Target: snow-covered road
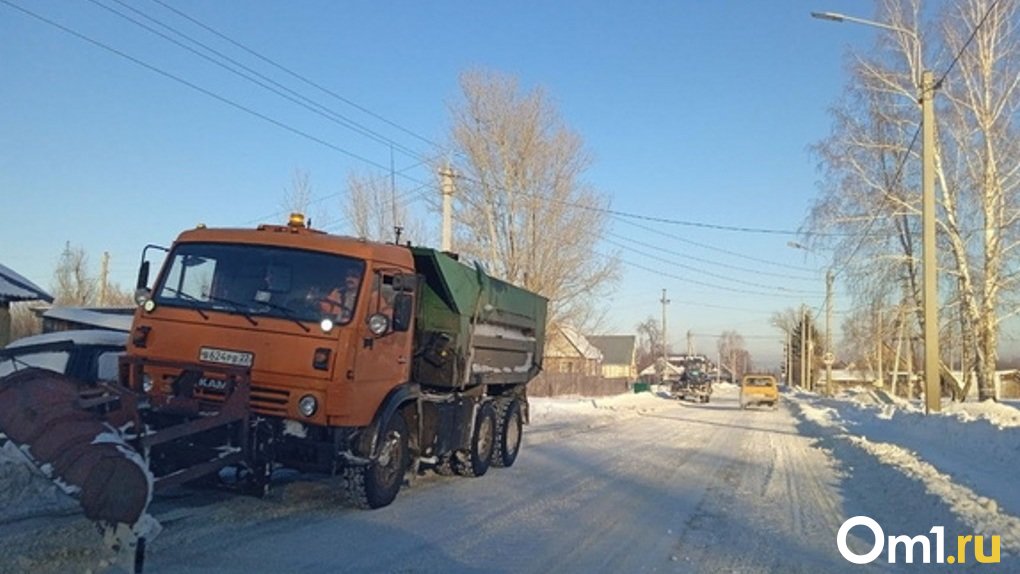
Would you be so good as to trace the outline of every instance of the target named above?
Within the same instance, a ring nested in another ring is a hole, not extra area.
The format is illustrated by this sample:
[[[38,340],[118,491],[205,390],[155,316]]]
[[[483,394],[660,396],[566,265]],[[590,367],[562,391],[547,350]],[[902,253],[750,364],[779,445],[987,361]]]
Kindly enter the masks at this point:
[[[148,550],[147,573],[210,572],[849,572],[893,570],[882,559],[867,567],[847,563],[836,550],[835,534],[845,519],[858,513],[872,516],[891,533],[925,534],[932,525],[943,524],[948,532],[970,532],[943,499],[875,453],[837,435],[808,396],[786,402],[777,410],[738,410],[734,388],[725,385],[707,405],[676,402],[650,394],[604,399],[542,399],[533,401],[532,420],[520,458],[512,469],[492,469],[482,478],[423,476],[402,492],[392,506],[371,512],[341,507],[333,482],[293,478],[263,501],[216,491],[181,491],[178,497],[158,499],[152,510],[165,529]],[[56,572],[101,570],[98,538],[79,516],[54,516],[51,510],[45,517],[0,521],[0,560],[11,571]],[[866,550],[871,544],[854,539],[850,546]],[[900,564],[902,572],[927,568]]]

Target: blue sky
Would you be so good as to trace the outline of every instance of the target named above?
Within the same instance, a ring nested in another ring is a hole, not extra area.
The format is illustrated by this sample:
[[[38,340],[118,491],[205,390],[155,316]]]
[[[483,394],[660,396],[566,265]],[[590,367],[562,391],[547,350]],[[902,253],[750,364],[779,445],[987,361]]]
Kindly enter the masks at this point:
[[[580,134],[595,162],[585,180],[612,198],[612,209],[637,215],[741,227],[797,230],[815,196],[818,171],[808,148],[829,132],[827,111],[844,88],[846,49],[867,50],[876,35],[871,28],[813,20],[809,12],[830,10],[871,18],[873,3],[845,0],[618,2],[209,2],[161,0],[179,11],[335,92],[358,107],[329,98],[268,66],[152,0],[130,1],[133,13],[113,0],[1,1],[0,12],[0,187],[8,220],[0,229],[0,261],[45,287],[65,241],[85,247],[96,266],[103,251],[111,253],[113,281],[132,286],[140,251],[148,243],[169,244],[179,231],[198,224],[235,226],[282,219],[281,201],[295,169],[308,171],[320,208],[336,214],[348,172],[385,176],[391,146],[336,124],[237,77],[100,7],[106,5],[141,20],[143,13],[192,36],[411,151],[393,155],[397,171],[416,165],[447,138],[448,104],[457,100],[459,73],[482,68],[516,76],[525,87],[542,86],[566,123]],[[612,217],[611,234],[598,250],[621,254],[623,277],[607,305],[609,331],[629,332],[647,316],[659,317],[661,289],[668,289],[670,340],[682,347],[689,329],[699,352],[714,352],[716,335],[727,328],[743,333],[758,365],[773,367],[780,357],[780,335],[767,324],[772,312],[805,303],[817,308],[823,301],[825,259],[786,246],[793,236],[716,230]],[[412,167],[397,182],[399,189],[436,193],[429,172]],[[14,9],[17,5],[162,71],[154,71]],[[412,208],[431,218],[418,195]],[[165,75],[170,74],[222,99],[201,92]],[[241,110],[238,105],[286,126],[291,130]]]

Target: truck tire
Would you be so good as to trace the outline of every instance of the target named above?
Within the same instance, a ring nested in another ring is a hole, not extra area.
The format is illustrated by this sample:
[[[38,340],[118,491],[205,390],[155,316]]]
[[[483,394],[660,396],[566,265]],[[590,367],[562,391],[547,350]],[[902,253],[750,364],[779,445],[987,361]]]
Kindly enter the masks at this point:
[[[494,411],[490,403],[484,403],[479,407],[472,436],[470,449],[465,453],[461,453],[453,459],[455,471],[462,476],[477,477],[484,475],[489,468],[494,446],[496,421]]]
[[[513,465],[518,455],[521,443],[523,424],[520,403],[515,399],[497,401],[496,419],[497,424],[491,459],[491,465],[498,467],[509,467]]]
[[[394,500],[402,485],[409,462],[408,433],[406,422],[398,411],[391,416],[382,435],[383,442],[380,446],[378,459],[367,465],[344,468],[345,496],[348,503],[359,508],[373,509],[387,506]]]

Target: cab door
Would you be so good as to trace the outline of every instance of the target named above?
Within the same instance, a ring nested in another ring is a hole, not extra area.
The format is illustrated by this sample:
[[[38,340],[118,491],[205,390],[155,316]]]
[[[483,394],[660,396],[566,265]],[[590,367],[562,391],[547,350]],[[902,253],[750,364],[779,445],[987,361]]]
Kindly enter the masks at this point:
[[[366,302],[364,319],[358,327],[359,338],[355,340],[356,352],[354,385],[372,395],[377,406],[391,389],[409,380],[414,329],[394,330],[394,304],[398,295],[398,288],[402,278],[407,276],[395,271],[380,270],[375,272],[365,288],[371,291],[360,294]],[[385,316],[386,328],[382,333],[373,332],[373,325],[378,326],[379,319],[372,316]],[[411,292],[412,298],[417,293]]]

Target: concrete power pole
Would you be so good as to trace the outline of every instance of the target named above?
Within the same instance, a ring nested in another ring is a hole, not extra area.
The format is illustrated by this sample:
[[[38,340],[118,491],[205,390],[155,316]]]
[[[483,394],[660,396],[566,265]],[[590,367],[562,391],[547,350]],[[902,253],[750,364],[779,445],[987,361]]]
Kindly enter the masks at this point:
[[[937,297],[935,201],[934,181],[934,103],[935,87],[932,71],[925,70],[922,74],[920,99],[922,108],[922,216],[923,272],[924,358],[925,400],[926,412],[939,412],[941,407],[940,371]]]
[[[455,191],[454,180],[455,172],[448,167],[440,168],[438,173],[441,177],[442,213],[441,250],[448,252],[452,251],[452,199]]]
[[[108,284],[109,262],[110,256],[108,252],[104,252],[101,262],[99,304],[101,306],[105,306],[108,299]]]
[[[877,359],[877,378],[878,386],[884,386],[883,358],[884,348],[884,326],[882,320],[882,311],[879,307],[876,311],[875,323],[876,325],[878,350]]]
[[[826,274],[826,325],[824,362],[826,369],[826,384],[825,393],[831,395],[833,391],[832,384],[832,366],[834,359],[831,343],[831,321],[833,302],[832,289],[834,276],[830,268]]]
[[[806,363],[807,355],[807,313],[806,309],[802,304],[800,325],[801,325],[799,341],[800,350],[799,365],[799,386],[807,391],[807,367]]]
[[[785,367],[784,371],[785,379],[784,383],[789,386],[792,386],[792,347],[791,349],[792,341],[792,326],[786,331],[786,344],[784,349],[785,353]]]
[[[668,362],[667,349],[667,336],[666,313],[666,306],[671,302],[666,296],[666,289],[662,289],[662,297],[660,301],[662,305],[662,358],[664,362]]]

